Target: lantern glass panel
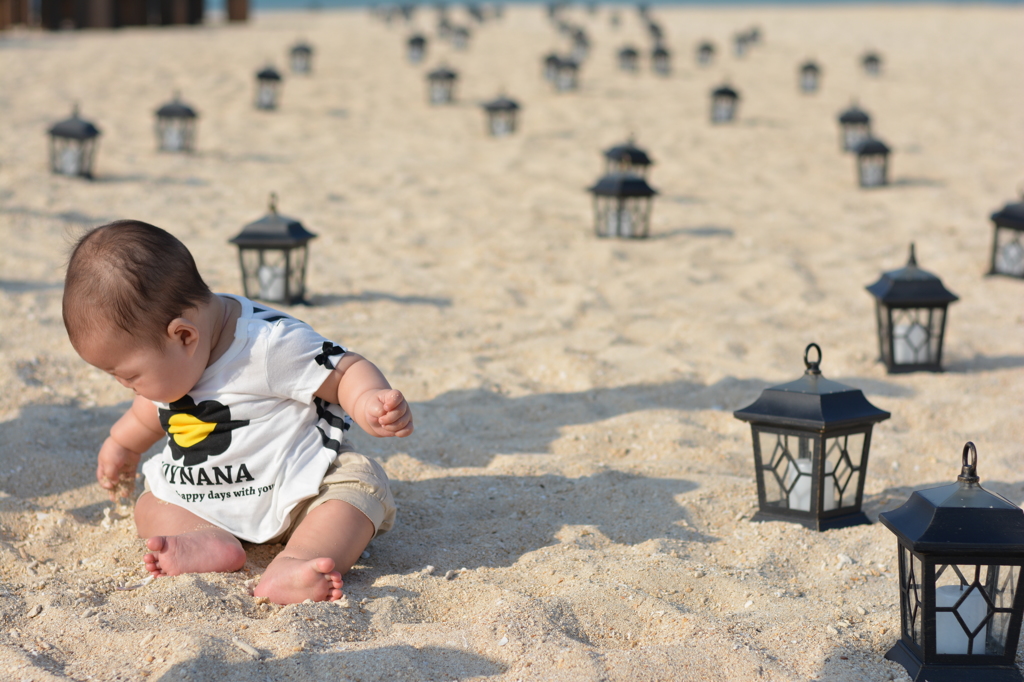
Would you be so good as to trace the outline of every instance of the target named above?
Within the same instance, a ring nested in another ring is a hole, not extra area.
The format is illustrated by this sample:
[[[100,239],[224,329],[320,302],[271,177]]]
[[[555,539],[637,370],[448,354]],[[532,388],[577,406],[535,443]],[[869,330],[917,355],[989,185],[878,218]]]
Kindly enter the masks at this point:
[[[595,196],[596,234],[601,237],[632,237],[641,238],[648,236],[651,201],[649,197],[629,197]]]
[[[294,73],[300,73],[302,74],[310,72],[311,68],[311,54],[302,51],[291,53],[291,68]]]
[[[824,492],[822,506],[823,511],[856,506],[858,492],[861,488],[864,471],[862,464],[867,439],[865,431],[825,438],[824,477],[823,482]]]
[[[82,175],[87,176],[91,175],[92,158],[95,144],[95,139],[81,140],[57,137],[51,137],[51,168],[53,172],[63,175],[75,176]]]
[[[193,149],[194,125],[190,119],[178,118],[159,118],[157,124],[157,134],[160,149],[166,151],[187,151]]]
[[[733,119],[735,107],[735,100],[730,97],[717,96],[713,98],[712,107],[712,120],[715,122],[727,122]]]
[[[884,155],[877,155],[874,154],[858,157],[860,186],[865,187],[870,187],[881,186],[887,184],[887,157]]]
[[[919,652],[923,652],[924,647],[922,606],[923,602],[923,568],[921,559],[906,547],[900,544],[900,553],[899,557],[902,627],[903,638],[917,645]]]
[[[496,137],[506,136],[514,132],[515,128],[515,113],[510,111],[496,111],[491,113],[489,120],[491,134]]]
[[[961,564],[938,564],[935,573],[935,621],[936,655],[1004,655],[1006,647],[1013,596],[1020,570],[1017,566]]]
[[[817,439],[810,435],[797,434],[757,429],[757,442],[759,450],[759,465],[758,476],[763,479],[763,485],[765,496],[764,505],[810,512],[812,508],[813,468],[815,450]]]
[[[818,86],[818,76],[817,72],[809,71],[801,71],[800,84],[802,91],[807,92],[813,92],[817,90]]]
[[[842,133],[843,137],[844,150],[849,151],[855,151],[863,141],[867,140],[870,136],[870,125],[859,123],[848,123],[843,125]]]
[[[938,363],[940,350],[939,346],[945,317],[945,308],[895,308],[889,310],[888,320],[892,332],[885,334],[892,345],[890,357],[893,365],[918,365]]]
[[[994,268],[995,273],[1020,277],[1024,277],[1024,245],[1021,241],[1022,233],[1017,230],[1007,229],[996,227],[995,244]]]
[[[441,104],[450,102],[452,97],[452,85],[450,81],[435,80],[430,83],[430,102],[436,104]]]
[[[577,75],[575,70],[567,69],[559,69],[555,82],[557,90],[562,91],[574,90],[577,86]]]
[[[288,264],[288,285],[287,296],[289,301],[302,300],[305,296],[304,287],[305,275],[308,252],[308,246],[303,246],[286,252],[286,259],[290,261]]]
[[[275,81],[258,81],[256,105],[259,109],[272,109],[276,108],[277,92],[277,86]]]

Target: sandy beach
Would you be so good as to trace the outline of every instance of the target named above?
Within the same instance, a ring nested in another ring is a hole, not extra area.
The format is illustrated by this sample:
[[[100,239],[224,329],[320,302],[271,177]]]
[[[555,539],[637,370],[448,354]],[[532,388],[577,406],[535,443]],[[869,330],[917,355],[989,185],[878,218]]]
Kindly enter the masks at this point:
[[[749,426],[731,416],[771,385],[799,378],[806,344],[821,344],[824,376],[861,388],[871,402],[893,415],[874,430],[863,507],[872,521],[919,489],[955,481],[965,440],[977,443],[982,486],[1024,503],[1024,281],[987,276],[992,212],[1015,198],[1024,177],[1024,9],[1019,6],[898,6],[653,8],[674,58],[670,77],[650,73],[648,35],[633,9],[622,8],[622,26],[576,7],[565,15],[587,29],[593,47],[576,93],[555,94],[540,72],[543,54],[569,48],[538,6],[509,6],[503,18],[477,26],[462,53],[434,39],[434,10],[388,25],[363,10],[260,13],[247,25],[0,34],[0,551],[0,680],[63,680],[495,680],[740,680],[866,682],[909,679],[901,667],[882,658],[900,632],[895,537],[879,523],[820,533],[790,523],[750,523],[757,501]],[[280,546],[251,546],[244,571],[144,580],[143,547],[127,509],[113,507],[95,481],[96,451],[131,395],[72,351],[60,319],[63,267],[70,242],[87,227],[132,217],[167,228],[187,244],[214,291],[242,293],[236,253],[227,240],[265,212],[272,191],[282,211],[315,232],[308,281],[312,306],[287,310],[375,362],[410,399],[418,430],[409,440],[385,441],[354,433],[357,449],[380,460],[393,481],[399,519],[345,579],[345,600],[280,607],[257,603],[250,591]],[[872,298],[863,288],[905,261],[912,241],[920,264],[961,298],[950,309],[943,373],[888,375],[879,361]],[[602,150],[632,135],[656,160],[648,180],[657,190],[649,240],[596,239],[588,187],[603,173]],[[102,131],[94,182],[49,174],[45,131],[76,103]],[[836,115],[854,99],[873,116],[875,132],[892,147],[889,188],[858,190],[853,159],[840,151]],[[157,153],[152,113],[176,91],[200,113],[196,153]],[[504,93],[522,104],[520,131],[503,140],[487,137],[480,103]],[[253,109],[253,74],[269,62],[286,74],[278,112]],[[424,74],[442,63],[460,72],[455,105],[429,107]],[[741,93],[739,120],[719,127],[708,123],[709,92],[726,80]],[[316,49],[310,77],[287,73],[287,49],[302,37]],[[800,94],[795,70],[808,57],[824,68],[820,93]],[[742,60],[731,54],[732,34],[757,25],[765,38]],[[432,40],[422,65],[405,63],[404,41],[418,27]],[[614,54],[628,42],[643,52],[638,75],[618,71]],[[858,59],[871,48],[885,57],[881,77],[865,76]],[[705,38],[719,46],[714,65],[698,68],[693,50]]]

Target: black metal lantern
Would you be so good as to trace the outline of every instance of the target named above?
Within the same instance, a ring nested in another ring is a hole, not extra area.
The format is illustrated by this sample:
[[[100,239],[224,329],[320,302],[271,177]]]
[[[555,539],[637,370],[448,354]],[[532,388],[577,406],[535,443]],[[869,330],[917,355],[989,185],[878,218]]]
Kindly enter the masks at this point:
[[[855,151],[857,158],[858,180],[860,187],[865,188],[884,186],[888,184],[888,158],[891,150],[885,143],[876,138],[868,137],[859,144]]]
[[[846,151],[856,151],[860,145],[871,137],[871,123],[869,114],[860,108],[853,102],[850,107],[839,115],[841,150]]]
[[[738,92],[728,85],[724,85],[713,90],[711,100],[711,119],[712,123],[724,123],[733,121],[735,119],[739,98]]]
[[[298,220],[277,214],[276,195],[270,196],[269,213],[262,218],[245,226],[230,242],[238,246],[245,297],[269,302],[289,304],[303,303],[305,299],[305,280],[308,257],[308,242],[317,236],[307,230]]]
[[[572,91],[578,89],[579,81],[579,65],[575,60],[569,59],[560,59],[554,83],[555,91],[562,92]]]
[[[517,123],[517,115],[520,107],[517,101],[501,96],[494,100],[482,105],[487,115],[487,128],[490,135],[496,137],[508,136],[515,132]]]
[[[50,163],[51,171],[56,174],[92,178],[96,147],[101,132],[94,124],[79,117],[79,110],[76,103],[70,118],[54,124],[48,131],[50,139]]]
[[[884,657],[902,665],[914,681],[945,682],[1021,682],[1022,676],[1015,664],[1024,606],[1024,511],[1005,498],[980,487],[975,444],[968,442],[962,452],[962,469],[956,483],[915,491],[901,507],[879,514],[879,520],[898,537],[898,549],[901,625],[901,637]]]
[[[1000,210],[991,215],[994,227],[992,255],[989,274],[998,274],[1024,278],[1024,244],[1022,244],[1022,235],[1024,235],[1024,201],[1015,203],[1009,203]]]
[[[277,108],[280,89],[282,82],[282,75],[272,66],[267,66],[256,74],[257,86],[255,103],[256,109],[267,110],[273,110]]]
[[[705,66],[711,64],[714,58],[715,48],[713,44],[709,42],[702,42],[697,49],[697,61],[699,65]]]
[[[734,35],[734,52],[735,56],[741,58],[745,56],[750,44],[748,33],[744,32]]]
[[[751,423],[759,506],[753,521],[776,520],[794,522],[819,531],[870,523],[861,509],[873,425],[889,418],[891,414],[872,405],[860,390],[824,378],[820,372],[821,349],[812,342],[805,350],[804,361],[807,369],[803,377],[795,381],[765,389],[754,403],[734,413],[735,418]],[[809,357],[811,349],[817,350],[817,361],[811,361]]]
[[[800,66],[799,73],[799,80],[800,90],[805,93],[815,93],[819,88],[820,82],[821,70],[815,61],[807,61]]]
[[[424,59],[427,42],[426,38],[422,34],[417,34],[410,37],[407,41],[407,48],[406,53],[407,61],[412,64],[418,64]]]
[[[573,41],[570,53],[571,58],[578,63],[584,61],[587,57],[589,53],[590,42],[585,32],[578,27],[573,33]]]
[[[550,53],[543,59],[543,72],[545,80],[553,83],[557,80],[558,71],[561,59],[556,53]]]
[[[902,373],[916,371],[940,371],[948,305],[958,300],[957,296],[945,288],[939,277],[918,268],[914,247],[911,243],[908,263],[904,268],[884,273],[878,281],[866,288],[875,298],[880,358],[885,364],[889,373]]]
[[[631,72],[635,72],[637,69],[639,55],[636,49],[628,46],[621,49],[618,53],[618,62],[620,70]]]
[[[175,93],[173,100],[159,108],[156,112],[156,131],[158,147],[161,151],[180,152],[190,152],[194,150],[195,132],[197,117],[195,110],[181,101],[179,93]]]
[[[670,52],[660,43],[654,47],[651,54],[652,64],[652,70],[659,75],[669,75],[671,68],[671,57]]]
[[[866,74],[873,76],[879,75],[881,71],[882,61],[881,56],[874,52],[868,52],[862,57],[861,64]]]
[[[451,103],[454,99],[454,87],[458,77],[457,73],[446,67],[442,66],[430,72],[427,76],[428,84],[428,98],[430,103],[435,105]]]
[[[307,74],[311,72],[312,66],[313,47],[302,40],[291,48],[290,53],[290,66],[293,73],[300,74]]]
[[[470,36],[470,32],[468,28],[464,26],[459,26],[452,29],[451,36],[451,40],[453,48],[460,51],[467,49]]]
[[[626,173],[645,177],[648,169],[653,163],[646,151],[636,146],[632,137],[626,143],[614,146],[602,153],[607,161],[606,173],[610,174],[619,173]]]
[[[651,208],[653,196],[657,193],[642,177],[628,173],[610,173],[601,178],[589,191],[594,195],[595,231],[598,237],[646,238],[649,233]]]

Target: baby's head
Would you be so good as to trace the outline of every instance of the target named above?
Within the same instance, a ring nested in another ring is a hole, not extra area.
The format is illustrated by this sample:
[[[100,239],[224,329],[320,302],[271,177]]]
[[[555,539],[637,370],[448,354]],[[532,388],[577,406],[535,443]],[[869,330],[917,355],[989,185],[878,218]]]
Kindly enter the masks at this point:
[[[160,361],[182,342],[178,321],[190,311],[197,310],[211,300],[213,295],[203,280],[188,249],[176,238],[164,230],[139,221],[121,220],[91,230],[80,239],[73,250],[68,264],[63,297],[63,319],[70,341],[77,352],[89,363],[111,373],[123,384],[133,388],[141,395],[163,402],[180,388],[170,375],[185,368]],[[190,385],[170,400],[175,400],[189,390]],[[155,383],[143,387],[140,377]]]

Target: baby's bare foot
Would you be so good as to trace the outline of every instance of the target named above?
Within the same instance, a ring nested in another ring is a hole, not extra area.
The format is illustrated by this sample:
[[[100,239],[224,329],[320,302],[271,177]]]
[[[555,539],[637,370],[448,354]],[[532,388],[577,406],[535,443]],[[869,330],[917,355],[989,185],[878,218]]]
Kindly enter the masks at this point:
[[[265,597],[278,604],[298,603],[310,599],[314,601],[336,600],[341,598],[343,581],[339,572],[334,570],[335,563],[331,558],[301,559],[279,555],[268,567],[254,592],[256,597]]]
[[[146,546],[152,552],[144,556],[145,568],[155,577],[164,575],[171,576],[187,573],[220,572],[232,572],[238,570],[244,565],[246,557],[245,552],[236,538],[218,529],[204,529],[175,536],[157,536],[147,539]]]

